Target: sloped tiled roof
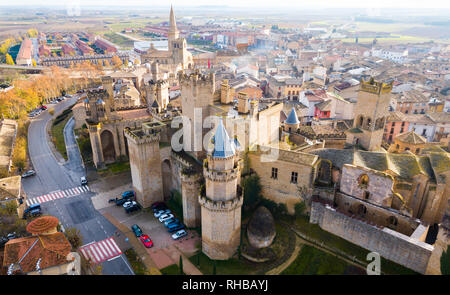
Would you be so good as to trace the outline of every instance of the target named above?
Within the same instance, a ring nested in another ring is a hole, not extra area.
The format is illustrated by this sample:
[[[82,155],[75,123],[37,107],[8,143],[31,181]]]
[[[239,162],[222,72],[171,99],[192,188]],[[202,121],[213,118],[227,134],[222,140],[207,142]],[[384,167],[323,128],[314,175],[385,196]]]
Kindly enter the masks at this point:
[[[13,177],[9,177],[0,179],[0,200],[11,199],[15,199],[19,197],[20,196],[21,178],[20,176],[11,176]]]
[[[395,138],[395,139],[405,143],[416,144],[421,144],[426,143],[426,139],[423,137],[417,134],[413,131],[409,131],[398,135]]]
[[[41,269],[45,269],[51,267],[67,263],[67,256],[70,252],[72,247],[62,232],[58,232],[50,235],[47,235],[19,238],[11,240],[5,244],[3,264],[3,267],[7,268],[12,264],[19,264],[23,272],[27,273],[32,271],[36,271],[38,260]]]
[[[421,174],[428,176],[434,182],[436,171],[444,171],[450,169],[450,160],[447,153],[431,153],[424,156],[417,156],[411,153],[405,153],[401,154],[382,152],[375,152],[345,149],[331,149],[325,148],[312,151],[311,153],[317,155],[321,158],[330,160],[336,168],[342,169],[344,164],[350,164],[365,167],[379,171],[392,171],[397,177],[405,179],[410,179],[415,176]]]

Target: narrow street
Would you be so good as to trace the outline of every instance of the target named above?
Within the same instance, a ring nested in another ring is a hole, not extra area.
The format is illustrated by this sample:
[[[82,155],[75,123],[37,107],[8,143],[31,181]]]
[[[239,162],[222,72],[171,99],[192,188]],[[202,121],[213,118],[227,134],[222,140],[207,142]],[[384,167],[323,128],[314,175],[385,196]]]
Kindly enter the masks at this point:
[[[22,180],[24,190],[30,203],[40,203],[44,214],[52,215],[58,218],[64,228],[75,227],[80,230],[83,240],[83,245],[99,242],[114,236],[117,228],[113,225],[93,207],[91,199],[96,194],[90,191],[89,186],[81,186],[80,177],[85,175],[85,171],[73,133],[74,123],[73,119],[69,120],[64,130],[64,134],[68,156],[68,161],[64,163],[59,162],[49,146],[46,128],[53,117],[46,111],[34,118],[30,124],[28,132],[28,139],[29,155],[36,175]],[[101,262],[103,267],[103,274],[116,275],[130,275],[134,274],[124,254],[117,251],[115,257]],[[69,98],[55,105],[51,104],[47,105],[49,109],[54,108],[56,116],[65,109],[76,103],[79,96],[75,94],[74,98]]]

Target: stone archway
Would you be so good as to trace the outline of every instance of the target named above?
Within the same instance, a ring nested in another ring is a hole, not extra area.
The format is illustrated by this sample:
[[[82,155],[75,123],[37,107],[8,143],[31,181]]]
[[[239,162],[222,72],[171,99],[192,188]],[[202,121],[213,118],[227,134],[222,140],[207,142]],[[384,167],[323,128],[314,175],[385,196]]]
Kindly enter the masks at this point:
[[[116,157],[113,134],[108,130],[104,130],[101,134],[101,142],[104,161],[106,163],[110,163],[115,161]]]
[[[168,200],[171,196],[172,184],[172,169],[170,161],[167,159],[162,162],[161,172],[162,170],[163,193],[164,199],[164,200]]]

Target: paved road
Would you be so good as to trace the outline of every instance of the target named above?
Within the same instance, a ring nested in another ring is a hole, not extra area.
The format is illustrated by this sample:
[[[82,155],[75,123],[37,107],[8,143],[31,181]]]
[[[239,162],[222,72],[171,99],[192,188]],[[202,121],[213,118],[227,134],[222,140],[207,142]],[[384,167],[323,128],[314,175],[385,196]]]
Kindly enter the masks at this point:
[[[84,175],[84,169],[75,140],[73,132],[74,123],[71,119],[64,130],[64,134],[68,151],[69,160],[65,163],[59,163],[51,150],[47,141],[46,127],[52,117],[47,110],[31,121],[28,132],[28,142],[30,157],[37,175],[22,180],[23,187],[29,200],[44,195],[69,189],[80,187],[80,177]],[[91,199],[95,194],[89,191],[74,196],[56,199],[41,204],[44,213],[58,217],[64,228],[75,227],[80,230],[83,237],[83,244],[100,241],[113,236],[117,229],[93,207]],[[122,274],[134,274],[129,265],[123,253],[119,258],[109,261],[102,262],[103,274],[117,275]],[[65,100],[56,105],[48,105],[49,109],[54,107],[56,114],[74,104],[78,97]]]

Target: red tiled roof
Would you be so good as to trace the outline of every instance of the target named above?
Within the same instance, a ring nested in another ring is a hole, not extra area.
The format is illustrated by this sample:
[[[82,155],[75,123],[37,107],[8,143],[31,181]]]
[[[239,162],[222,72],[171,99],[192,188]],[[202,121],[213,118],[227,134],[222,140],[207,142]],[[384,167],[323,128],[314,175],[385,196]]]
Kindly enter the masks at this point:
[[[58,232],[50,235],[35,236],[15,239],[11,240],[5,244],[3,264],[3,267],[7,268],[12,264],[19,264],[23,272],[26,273],[37,270],[36,267],[40,258],[40,268],[43,269],[63,264],[68,263],[67,256],[71,251],[71,245],[62,232]]]
[[[122,119],[126,119],[124,120],[131,119],[136,119],[140,118],[149,117],[149,114],[147,109],[146,108],[144,109],[137,109],[129,110],[117,111],[118,115],[122,117]]]
[[[26,230],[27,228],[27,231],[33,234],[38,234],[49,231],[50,230],[56,228],[59,222],[58,218],[51,216],[44,216],[35,219],[28,224]]]
[[[16,59],[31,59],[31,58],[32,41],[31,40],[27,38],[28,39],[24,39],[22,43],[17,56]]]

